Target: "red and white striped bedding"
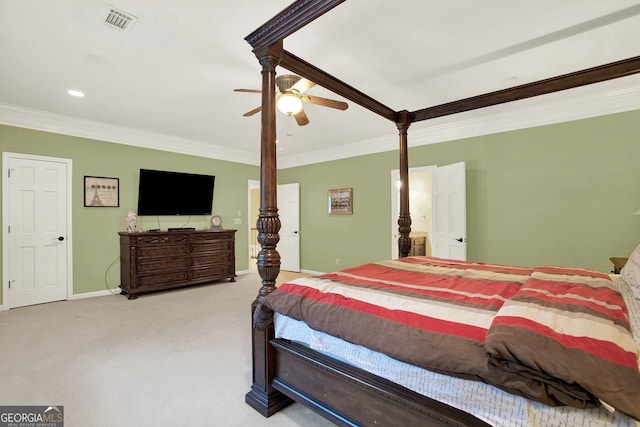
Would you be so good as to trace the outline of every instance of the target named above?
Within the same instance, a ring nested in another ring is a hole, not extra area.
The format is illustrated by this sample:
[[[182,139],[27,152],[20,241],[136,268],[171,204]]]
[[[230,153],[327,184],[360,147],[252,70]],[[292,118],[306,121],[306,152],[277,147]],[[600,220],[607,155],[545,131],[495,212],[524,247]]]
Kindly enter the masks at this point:
[[[588,405],[589,399],[596,399],[640,420],[640,376],[638,372],[638,349],[631,333],[629,313],[621,294],[608,275],[590,270],[542,266],[535,268],[531,276],[514,296],[509,299],[497,313],[487,334],[485,346],[490,361],[501,369],[513,372],[546,386],[545,394],[556,403],[579,407]]]
[[[265,304],[277,312],[305,322],[311,327],[342,339],[389,355],[397,359],[435,371],[466,378],[484,381],[514,393],[552,404],[570,404],[585,406],[598,404],[591,394],[584,391],[583,400],[578,403],[572,401],[568,402],[543,394],[550,387],[536,379],[523,380],[522,372],[501,369],[500,363],[489,363],[485,350],[485,339],[500,309],[517,294],[534,273],[533,269],[446,260],[426,257],[410,257],[402,259],[369,264],[325,275],[302,279],[282,285],[265,299]],[[607,403],[616,405],[609,399]],[[528,384],[524,390],[521,385]]]

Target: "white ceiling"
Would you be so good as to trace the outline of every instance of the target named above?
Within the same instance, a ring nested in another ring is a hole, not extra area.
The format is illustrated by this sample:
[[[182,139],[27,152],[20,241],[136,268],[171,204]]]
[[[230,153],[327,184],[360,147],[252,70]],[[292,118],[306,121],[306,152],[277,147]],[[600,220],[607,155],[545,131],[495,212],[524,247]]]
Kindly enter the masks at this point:
[[[35,0],[3,1],[0,9],[0,123],[54,131],[257,164],[259,160],[260,114],[245,119],[242,114],[260,105],[260,95],[233,92],[233,88],[261,88],[260,64],[243,38],[292,2],[288,0]],[[286,49],[394,109],[410,111],[640,55],[640,0],[456,0],[440,1],[408,0],[348,0],[284,41]],[[278,114],[279,164],[301,162],[303,158],[322,159],[327,152],[358,152],[356,147],[373,146],[384,136],[393,146],[397,138],[394,124],[350,102],[346,112],[305,104],[310,124],[299,128],[294,119]],[[136,16],[138,20],[128,32],[112,29],[103,22],[111,6]],[[317,85],[308,94],[342,99]],[[640,78],[630,77],[624,90],[640,88]],[[426,130],[430,123],[414,123],[409,133]],[[70,88],[85,92],[85,98],[73,98],[66,93]],[[615,83],[601,86],[610,93],[619,93]]]

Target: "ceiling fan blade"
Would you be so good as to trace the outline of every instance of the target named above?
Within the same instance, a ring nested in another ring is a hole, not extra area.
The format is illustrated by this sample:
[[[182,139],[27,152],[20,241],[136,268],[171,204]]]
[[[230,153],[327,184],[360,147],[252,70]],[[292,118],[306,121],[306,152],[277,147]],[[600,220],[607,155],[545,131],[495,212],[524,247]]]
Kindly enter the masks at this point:
[[[302,101],[313,104],[332,108],[341,110],[345,110],[348,108],[348,104],[344,102],[336,100],[315,96],[305,95],[301,96]]]
[[[304,111],[304,110],[301,109],[298,113],[294,115],[295,119],[299,126],[303,126],[308,124],[309,122],[309,120]]]
[[[316,85],[315,83],[309,80],[304,78],[300,78],[291,88],[301,94],[310,89]]]
[[[261,106],[258,107],[242,115],[245,117],[248,117],[253,115],[261,111]]]
[[[234,89],[234,92],[238,92],[253,93],[262,93],[262,91],[261,90],[245,89]]]

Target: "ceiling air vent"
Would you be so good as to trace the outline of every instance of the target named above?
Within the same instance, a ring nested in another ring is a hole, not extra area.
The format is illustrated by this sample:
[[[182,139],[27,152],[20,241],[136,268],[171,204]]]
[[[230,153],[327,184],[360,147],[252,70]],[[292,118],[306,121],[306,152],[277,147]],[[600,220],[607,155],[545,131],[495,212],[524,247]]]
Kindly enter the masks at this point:
[[[133,26],[137,21],[139,19],[135,16],[120,10],[113,8],[109,8],[109,11],[104,23],[110,27],[124,32],[128,32]]]

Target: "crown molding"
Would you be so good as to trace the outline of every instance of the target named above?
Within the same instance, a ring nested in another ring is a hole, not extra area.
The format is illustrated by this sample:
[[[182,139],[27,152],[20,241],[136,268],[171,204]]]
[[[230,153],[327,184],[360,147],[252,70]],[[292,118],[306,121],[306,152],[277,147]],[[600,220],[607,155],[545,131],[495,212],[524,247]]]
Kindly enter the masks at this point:
[[[545,95],[420,122],[409,128],[408,145],[412,147],[509,131],[572,121],[640,109],[640,74]],[[333,148],[307,152],[303,155],[278,158],[279,168],[287,168],[393,150],[398,148],[398,133],[391,133],[381,137],[343,145],[337,149]]]
[[[109,124],[8,104],[0,103],[0,124],[104,141],[133,146],[196,156],[252,165],[259,165],[259,153],[252,153],[226,146],[221,146],[199,141]]]
[[[412,147],[502,132],[577,120],[640,109],[640,74],[555,93],[415,123],[409,130],[408,144]],[[0,124],[105,141],[122,144],[251,165],[259,165],[259,154],[198,141],[93,121],[12,105],[0,103]],[[331,148],[312,151],[299,155],[283,156],[278,158],[278,164],[281,169],[388,151],[397,150],[398,133],[390,133],[379,137]]]

